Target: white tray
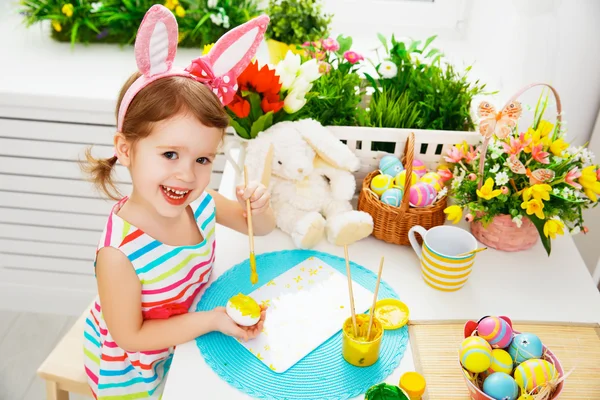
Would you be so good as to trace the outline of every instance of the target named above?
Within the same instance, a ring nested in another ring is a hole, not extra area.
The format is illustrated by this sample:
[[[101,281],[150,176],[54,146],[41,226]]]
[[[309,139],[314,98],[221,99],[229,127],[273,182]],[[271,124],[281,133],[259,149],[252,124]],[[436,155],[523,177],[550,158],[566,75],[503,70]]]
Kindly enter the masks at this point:
[[[269,306],[263,331],[257,338],[241,344],[272,370],[278,373],[283,373],[340,330],[344,322],[351,314],[347,280],[346,276],[316,257],[311,257],[249,294],[258,302]],[[373,298],[373,293],[353,281],[354,300],[356,313],[363,313],[370,308]]]

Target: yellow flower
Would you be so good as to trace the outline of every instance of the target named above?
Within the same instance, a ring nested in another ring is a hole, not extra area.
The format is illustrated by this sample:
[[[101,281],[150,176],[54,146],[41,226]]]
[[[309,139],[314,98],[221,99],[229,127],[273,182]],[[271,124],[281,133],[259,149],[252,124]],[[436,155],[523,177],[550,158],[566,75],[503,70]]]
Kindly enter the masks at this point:
[[[541,120],[538,125],[538,127],[536,131],[539,131],[542,137],[546,137],[554,129],[554,125],[553,124],[546,120]]]
[[[62,31],[62,27],[60,23],[61,22],[56,21],[52,21],[51,25],[55,31],[60,32]]]
[[[550,151],[556,156],[561,156],[564,151],[569,147],[569,144],[567,143],[562,139],[556,139],[550,146]]]
[[[63,14],[70,18],[73,14],[74,6],[70,3],[63,5],[62,9],[61,10]]]
[[[552,189],[550,185],[546,184],[536,184],[524,190],[523,195],[523,200],[527,202],[532,197],[537,200],[544,200],[548,201],[550,199],[549,194]]]
[[[443,211],[448,215],[448,220],[452,221],[455,224],[459,222],[461,220],[462,216],[462,208],[457,205],[453,205],[448,207]]]
[[[167,8],[170,10],[174,10],[179,4],[179,0],[166,0],[165,4],[164,4],[166,8]]]
[[[496,197],[501,194],[501,190],[499,189],[493,190],[494,182],[493,178],[488,178],[485,183],[481,188],[479,191],[479,188],[476,192],[478,196],[484,199],[489,200]]]
[[[204,45],[202,55],[206,55],[211,50],[214,45],[214,43],[210,44]]]
[[[538,124],[538,128],[535,130],[530,127],[524,137],[525,140],[531,140],[528,146],[523,149],[527,153],[531,153],[532,149],[541,143],[545,149],[551,146],[551,138],[548,134],[553,130],[554,126],[550,122],[543,120]]]
[[[185,17],[186,13],[186,11],[182,6],[178,5],[175,10],[175,14],[179,17],[181,18]]]
[[[536,199],[532,199],[532,200],[524,202],[521,205],[522,208],[526,210],[527,214],[530,215],[534,214],[540,219],[544,219],[545,217],[543,211],[544,205],[542,201]]]
[[[555,219],[549,219],[545,224],[543,230],[545,237],[549,237],[554,240],[557,234],[563,235],[564,233],[563,229],[564,225],[562,221]]]
[[[581,176],[577,181],[583,186],[586,196],[595,202],[599,201],[597,195],[600,195],[600,181],[599,183],[596,170],[596,166],[592,165],[585,168],[581,171]]]

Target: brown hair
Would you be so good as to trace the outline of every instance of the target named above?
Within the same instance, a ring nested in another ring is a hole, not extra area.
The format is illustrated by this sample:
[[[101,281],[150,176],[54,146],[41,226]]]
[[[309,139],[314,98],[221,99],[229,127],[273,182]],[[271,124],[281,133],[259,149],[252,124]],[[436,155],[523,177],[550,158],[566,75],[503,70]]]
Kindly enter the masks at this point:
[[[129,106],[124,119],[122,133],[132,144],[150,134],[155,123],[172,117],[179,113],[190,113],[194,116],[205,126],[218,128],[222,130],[224,134],[229,122],[228,116],[219,100],[207,86],[190,78],[176,76],[157,80],[140,91],[134,98]],[[82,164],[83,171],[89,175],[96,188],[112,199],[119,200],[121,195],[114,182],[112,172],[117,160],[115,156],[104,159],[97,159],[92,156],[90,147],[85,154],[87,163]],[[141,74],[137,71],[129,78],[121,89],[116,108],[117,115],[122,100],[127,90]]]

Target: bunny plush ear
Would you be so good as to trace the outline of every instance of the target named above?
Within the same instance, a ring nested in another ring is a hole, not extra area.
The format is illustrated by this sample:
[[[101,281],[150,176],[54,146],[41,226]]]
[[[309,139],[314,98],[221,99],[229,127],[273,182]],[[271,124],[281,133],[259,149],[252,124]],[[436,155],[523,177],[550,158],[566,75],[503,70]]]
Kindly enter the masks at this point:
[[[233,80],[237,80],[237,78],[249,64],[254,57],[262,41],[270,19],[267,15],[261,15],[229,31],[219,39],[204,58],[207,60],[208,64],[212,66],[212,71],[216,77],[227,77]]]
[[[170,71],[176,54],[178,41],[178,27],[177,22],[171,11],[162,5],[156,4],[147,11],[141,24],[136,37],[135,48],[135,54],[137,65],[139,70],[146,78],[150,78],[156,75],[165,73]]]
[[[274,151],[274,147],[269,135],[264,135],[264,131],[254,139],[249,142],[246,149],[245,166],[248,166],[249,179],[254,180],[259,180],[264,186],[268,187],[270,183]]]

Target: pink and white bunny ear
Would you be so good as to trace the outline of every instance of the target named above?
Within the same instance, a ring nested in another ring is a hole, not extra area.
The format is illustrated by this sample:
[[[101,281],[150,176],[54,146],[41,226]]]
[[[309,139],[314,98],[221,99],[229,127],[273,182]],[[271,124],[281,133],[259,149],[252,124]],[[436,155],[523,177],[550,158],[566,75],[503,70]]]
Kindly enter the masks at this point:
[[[258,48],[262,41],[270,20],[267,15],[261,15],[231,30],[224,35],[217,41],[208,54],[204,57],[212,67],[212,71],[217,79],[226,76],[234,80],[244,71],[254,57]]]
[[[170,71],[176,54],[178,41],[178,27],[176,19],[170,10],[160,4],[156,4],[149,9],[145,15],[137,34],[135,45],[135,55],[138,68],[141,73],[147,78]]]

